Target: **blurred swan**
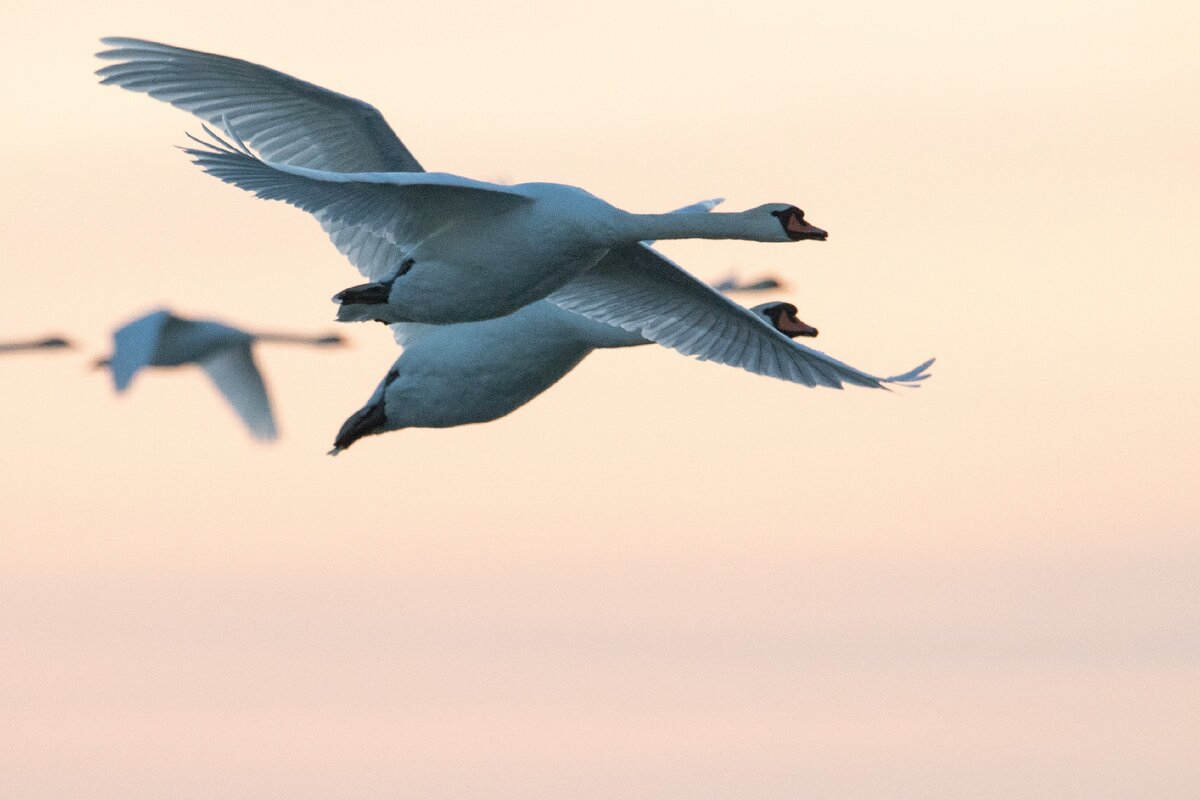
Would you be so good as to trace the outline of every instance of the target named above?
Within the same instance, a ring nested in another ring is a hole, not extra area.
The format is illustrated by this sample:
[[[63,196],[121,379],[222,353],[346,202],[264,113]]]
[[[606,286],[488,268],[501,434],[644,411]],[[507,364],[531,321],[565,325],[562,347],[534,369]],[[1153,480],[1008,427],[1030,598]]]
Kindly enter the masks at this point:
[[[64,349],[73,347],[72,343],[62,337],[49,337],[38,340],[23,341],[0,343],[0,353],[21,352],[32,352],[50,349]]]
[[[566,309],[637,334],[688,355],[811,386],[839,387],[845,382],[871,387],[922,379],[930,361],[902,375],[879,379],[798,345],[647,246],[640,240],[697,237],[790,241],[825,238],[825,232],[808,224],[794,206],[770,205],[735,214],[630,215],[577,188],[544,183],[501,187],[441,173],[426,173],[373,106],[247,61],[135,39],[108,38],[99,57],[116,62],[97,70],[103,82],[150,94],[227,130],[233,143],[214,137],[187,150],[200,166],[215,176],[264,198],[284,200],[314,214],[340,251],[372,282],[340,293],[339,320],[444,321],[496,318],[542,295]]]
[[[367,404],[342,425],[330,455],[336,455],[362,437],[410,427],[442,428],[489,421],[505,416],[551,387],[596,349],[637,346],[651,343],[638,334],[600,323],[562,309],[546,300],[529,304],[513,314],[493,320],[447,325],[400,323],[391,326],[404,351],[375,390]],[[795,305],[772,301],[755,307],[749,312],[785,336],[816,336],[818,331],[797,319]]]
[[[114,348],[111,357],[97,361],[96,366],[110,368],[118,392],[124,392],[141,369],[148,366],[171,367],[195,363],[202,368],[247,426],[255,438],[272,441],[278,435],[266,388],[253,356],[252,345],[256,342],[277,342],[321,346],[339,345],[344,343],[340,336],[313,337],[271,333],[251,333],[214,321],[184,319],[164,309],[149,313],[117,329],[113,334]]]

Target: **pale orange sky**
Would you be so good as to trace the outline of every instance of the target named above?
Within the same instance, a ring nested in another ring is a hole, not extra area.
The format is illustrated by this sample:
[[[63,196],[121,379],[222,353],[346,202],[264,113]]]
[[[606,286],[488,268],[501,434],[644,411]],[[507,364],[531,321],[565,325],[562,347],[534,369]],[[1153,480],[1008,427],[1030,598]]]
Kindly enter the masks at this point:
[[[0,359],[5,456],[0,467],[0,712],[11,731],[0,748],[0,796],[25,798],[394,797],[1190,797],[1200,779],[1194,751],[1200,720],[1200,424],[1200,340],[1193,311],[1200,288],[1200,54],[1196,3],[857,4],[852,9],[780,3],[460,3],[340,3],[323,14],[272,1],[227,9],[126,1],[50,14],[30,2],[6,11],[3,144],[1,340],[61,331],[82,341],[82,351]],[[825,350],[871,372],[897,372],[936,354],[934,376],[920,392],[810,391],[650,348],[596,354],[545,396],[495,424],[365,439],[337,460],[324,457],[341,422],[363,403],[398,351],[382,327],[334,325],[330,295],[361,280],[306,215],[219,184],[174,149],[199,122],[147,97],[95,85],[101,35],[132,35],[252,59],[374,103],[426,167],[487,179],[574,182],[630,210],[660,210],[719,195],[735,210],[770,201],[795,202],[832,235],[828,243],[669,242],[663,249],[700,276],[779,274]],[[86,366],[115,325],[157,304],[246,326],[348,333],[354,348],[337,353],[261,348],[284,439],[272,448],[252,443],[199,373],[145,374],[123,399]]]

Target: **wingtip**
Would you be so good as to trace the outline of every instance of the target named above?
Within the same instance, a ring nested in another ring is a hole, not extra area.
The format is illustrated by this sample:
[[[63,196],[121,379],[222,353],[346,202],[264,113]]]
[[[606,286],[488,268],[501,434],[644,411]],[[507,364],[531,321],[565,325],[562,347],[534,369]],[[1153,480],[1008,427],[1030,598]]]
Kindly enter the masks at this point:
[[[884,382],[907,387],[908,388],[920,388],[920,381],[927,380],[930,376],[928,370],[932,364],[936,362],[936,358],[931,358],[914,368],[904,373],[886,378]]]

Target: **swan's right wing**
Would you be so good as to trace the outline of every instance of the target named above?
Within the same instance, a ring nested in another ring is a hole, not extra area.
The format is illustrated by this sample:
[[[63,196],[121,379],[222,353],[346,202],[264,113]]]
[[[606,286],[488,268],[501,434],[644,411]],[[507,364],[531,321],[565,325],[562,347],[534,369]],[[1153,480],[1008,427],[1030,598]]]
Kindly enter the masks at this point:
[[[118,62],[97,70],[103,82],[146,94],[190,112],[214,125],[226,120],[267,160],[278,163],[342,172],[420,172],[421,166],[375,108],[366,103],[295,78],[278,71],[242,60],[133,38],[111,37],[101,40],[111,48],[97,54],[99,58]]]
[[[326,227],[343,225],[365,229],[406,250],[457,218],[467,216],[491,216],[532,200],[515,189],[442,173],[340,173],[268,162],[250,152],[240,140],[231,145],[206,128],[212,141],[193,140],[200,145],[184,149],[200,167],[213,176],[268,200],[280,200],[314,214]]]
[[[245,423],[254,437],[263,440],[273,440],[278,436],[269,399],[261,374],[254,360],[250,343],[245,344],[223,349],[203,359],[199,363],[222,394]]]
[[[121,392],[127,389],[138,371],[152,361],[164,331],[174,319],[173,315],[165,310],[158,310],[131,322],[116,330],[113,335],[114,347],[109,363],[117,391]]]
[[[807,385],[841,388],[843,383],[879,388],[888,383],[912,385],[926,378],[931,360],[903,374],[885,377],[871,375],[790,339],[751,312],[695,278],[651,248],[638,244],[615,249],[599,264],[546,298],[569,311],[628,330],[686,355],[735,366],[751,372]]]

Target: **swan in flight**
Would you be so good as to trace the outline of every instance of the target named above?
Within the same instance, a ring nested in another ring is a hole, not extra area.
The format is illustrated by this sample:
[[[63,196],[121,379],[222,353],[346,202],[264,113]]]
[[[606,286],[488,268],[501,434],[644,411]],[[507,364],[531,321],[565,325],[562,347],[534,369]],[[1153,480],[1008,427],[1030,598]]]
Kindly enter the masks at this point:
[[[628,214],[577,188],[552,184],[496,185],[440,173],[426,173],[376,109],[367,103],[243,60],[130,38],[106,38],[100,58],[115,62],[96,70],[102,82],[151,95],[223,128],[232,142],[214,137],[188,150],[203,170],[262,197],[283,200],[313,213],[337,247],[371,283],[340,293],[339,320],[421,321],[441,323],[501,317],[542,296],[569,311],[615,326],[688,355],[811,386],[841,387],[843,382],[872,387],[921,380],[931,361],[891,379],[873,377],[796,343],[646,245],[643,240],[682,238],[735,238],[782,242],[827,238],[796,207],[777,203],[733,214]]]
[[[403,352],[377,387],[366,405],[343,423],[329,455],[336,455],[362,437],[410,427],[442,428],[491,421],[507,415],[548,389],[596,349],[630,347],[651,343],[640,335],[566,311],[548,301],[537,301],[499,319],[446,325],[399,323],[391,326]],[[786,302],[766,302],[750,311],[785,336],[817,336],[817,330],[797,319],[797,308]]]
[[[73,347],[72,343],[62,337],[49,337],[38,340],[21,341],[0,343],[0,353],[19,352],[31,352],[50,349],[63,349]]]
[[[808,224],[799,208],[776,202],[738,213],[631,214],[577,187],[554,183],[492,184],[443,173],[343,173],[268,162],[251,152],[229,125],[232,144],[205,128],[211,138],[185,150],[205,172],[265,199],[286,201],[328,224],[364,228],[395,246],[397,256],[386,279],[347,289],[336,296],[341,321],[420,322],[441,324],[497,318],[544,297],[591,269],[612,250],[656,239],[741,239],[765,242],[824,240],[827,233]],[[603,293],[591,292],[594,302],[607,302]]]
[[[633,332],[595,321],[544,300],[534,302],[503,318],[445,325],[398,323],[390,325],[403,351],[365,406],[345,421],[329,454],[335,456],[361,437],[409,427],[447,427],[491,421],[507,415],[551,387],[596,349],[649,345],[649,340]],[[783,302],[769,302],[749,310],[784,339],[817,336],[818,330],[798,319],[796,306]],[[916,381],[924,378],[918,371],[888,379],[875,379],[822,354],[792,342],[799,356],[850,382],[863,380]],[[747,285],[732,276],[715,285],[723,292],[768,290],[780,286],[779,280],[770,277]],[[687,213],[712,209],[720,200],[707,200],[670,213]]]
[[[308,337],[287,334],[251,333],[214,321],[185,319],[165,310],[157,310],[130,322],[113,332],[114,346],[112,356],[97,362],[96,366],[110,368],[118,392],[124,392],[141,369],[148,366],[172,367],[195,363],[202,368],[247,426],[254,437],[263,440],[274,440],[278,435],[267,391],[253,356],[252,345],[256,342],[278,342],[322,346],[343,345],[341,336]]]

